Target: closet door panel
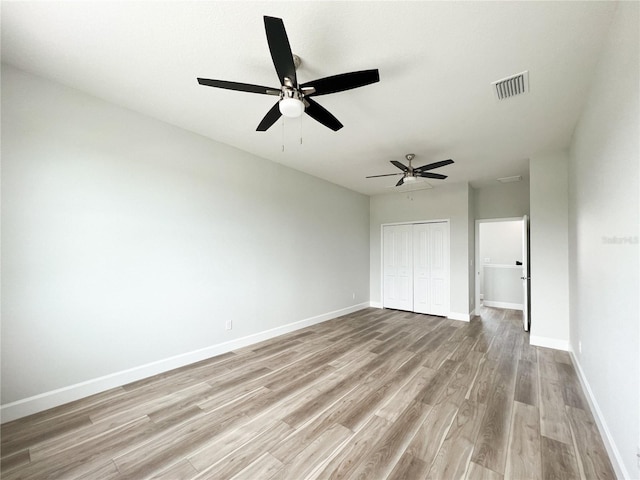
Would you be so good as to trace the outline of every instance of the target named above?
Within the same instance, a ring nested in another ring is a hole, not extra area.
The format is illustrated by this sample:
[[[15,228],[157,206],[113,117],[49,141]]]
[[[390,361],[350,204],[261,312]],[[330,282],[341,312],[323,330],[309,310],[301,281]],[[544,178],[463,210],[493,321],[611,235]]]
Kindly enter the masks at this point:
[[[431,293],[430,276],[429,272],[430,268],[429,250],[430,238],[428,224],[414,224],[413,229],[414,279],[414,287],[413,291],[414,299],[414,311],[418,313],[429,313],[431,301],[430,297]]]
[[[384,258],[383,271],[383,291],[383,307],[413,311],[413,274],[412,230],[410,225],[399,225],[383,227]]]
[[[447,316],[449,312],[449,234],[447,223],[430,223],[429,227],[430,243],[429,241],[430,277],[430,314]]]

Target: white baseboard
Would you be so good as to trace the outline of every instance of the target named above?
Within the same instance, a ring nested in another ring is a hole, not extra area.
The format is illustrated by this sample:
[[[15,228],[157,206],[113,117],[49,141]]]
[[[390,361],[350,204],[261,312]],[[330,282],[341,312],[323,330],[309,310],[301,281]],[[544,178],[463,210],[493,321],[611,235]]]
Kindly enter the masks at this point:
[[[530,335],[530,344],[534,346],[538,346],[548,348],[565,351],[569,351],[569,343],[568,341],[551,338]]]
[[[380,302],[370,302],[369,305],[371,308],[375,308],[382,309],[383,307],[382,303]]]
[[[483,302],[484,306],[498,308],[500,308],[518,310],[522,311],[523,309],[523,304],[512,303],[508,302],[500,302],[496,301],[484,300]]]
[[[447,316],[447,318],[461,321],[470,322],[472,315],[473,314],[467,314],[455,312],[450,312]]]
[[[570,355],[578,375],[583,390],[587,399],[602,438],[610,458],[617,477],[621,479],[628,479],[632,478],[628,471],[627,471],[623,462],[622,457],[613,439],[605,421],[602,412],[586,378],[573,349],[570,349]]]
[[[370,303],[366,302],[305,319],[230,341],[214,345],[115,373],[40,394],[0,406],[0,418],[3,423],[27,416],[48,409],[145,378],[162,373],[244,347],[351,313],[369,307]]]

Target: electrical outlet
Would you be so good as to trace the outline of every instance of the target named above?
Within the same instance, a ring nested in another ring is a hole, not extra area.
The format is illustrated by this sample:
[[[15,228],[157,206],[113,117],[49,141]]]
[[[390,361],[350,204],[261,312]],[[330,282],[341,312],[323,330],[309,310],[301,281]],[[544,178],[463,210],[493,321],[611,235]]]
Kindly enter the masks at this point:
[[[232,328],[232,320],[227,320],[226,323],[226,330],[231,330]]]
[[[582,344],[580,340],[578,342],[578,353],[581,354],[582,352]]]
[[[355,295],[356,297],[355,293],[356,292],[352,293],[352,297],[355,301]]]

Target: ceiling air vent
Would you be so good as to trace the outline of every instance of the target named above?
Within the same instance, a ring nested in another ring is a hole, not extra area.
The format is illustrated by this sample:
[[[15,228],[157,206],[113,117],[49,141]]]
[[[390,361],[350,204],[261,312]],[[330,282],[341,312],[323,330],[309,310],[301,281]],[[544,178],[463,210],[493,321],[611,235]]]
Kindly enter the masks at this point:
[[[503,100],[511,97],[529,92],[529,74],[528,70],[523,72],[500,80],[491,83],[498,100]]]
[[[497,181],[501,183],[508,183],[522,181],[522,178],[524,178],[520,175],[516,175],[518,176],[513,176],[498,178]]]

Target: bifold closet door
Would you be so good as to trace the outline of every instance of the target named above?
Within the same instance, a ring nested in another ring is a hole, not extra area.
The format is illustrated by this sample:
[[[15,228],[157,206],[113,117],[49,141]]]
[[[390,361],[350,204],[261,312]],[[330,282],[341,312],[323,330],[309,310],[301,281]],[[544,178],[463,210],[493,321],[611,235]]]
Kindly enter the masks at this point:
[[[427,223],[383,226],[383,307],[411,311],[428,314],[446,316],[449,312],[449,228],[446,222]]]
[[[448,271],[449,255],[448,224],[443,222],[433,223],[413,224],[413,263],[414,269],[413,290],[413,312],[445,316],[449,313],[448,309],[449,285]]]
[[[412,225],[383,226],[383,307],[388,308],[413,311],[413,251],[412,246],[413,234]]]

